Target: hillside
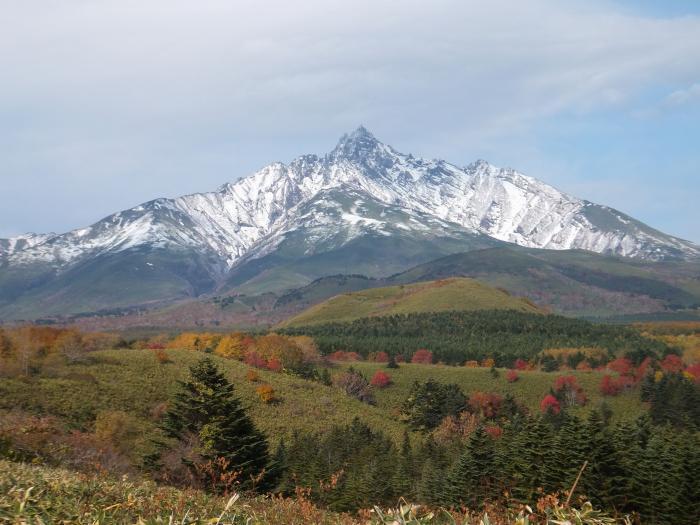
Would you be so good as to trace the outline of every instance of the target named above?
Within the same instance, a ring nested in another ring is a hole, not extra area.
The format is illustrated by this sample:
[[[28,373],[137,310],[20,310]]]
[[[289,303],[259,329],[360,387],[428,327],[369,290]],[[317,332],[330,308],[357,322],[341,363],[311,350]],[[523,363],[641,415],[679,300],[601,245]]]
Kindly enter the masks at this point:
[[[475,278],[492,286],[502,287],[514,295],[526,297],[539,305],[548,307],[556,313],[577,316],[600,317],[665,312],[692,311],[700,308],[700,261],[679,261],[653,262],[617,257],[606,256],[590,252],[571,250],[561,251],[524,249],[515,247],[501,247],[451,255],[428,262],[386,279],[387,284],[409,283],[417,281],[461,276]]]
[[[57,416],[75,428],[89,428],[98,413],[111,410],[123,410],[137,417],[141,421],[143,434],[149,435],[155,427],[152,412],[160,404],[166,402],[177,389],[178,382],[186,377],[190,366],[203,357],[201,353],[182,350],[167,350],[171,363],[159,364],[151,350],[112,350],[93,353],[91,362],[60,367],[54,370],[50,376],[40,376],[32,380],[16,379],[4,379],[0,383],[0,410],[22,409],[32,413]],[[260,382],[256,383],[246,380],[247,365],[242,362],[210,356],[235,386],[236,392],[251,409],[254,422],[275,441],[296,431],[318,431],[318,421],[324,421],[327,426],[349,424],[355,416],[374,428],[380,429],[399,440],[404,428],[398,421],[386,417],[385,412],[348,397],[336,389],[291,375],[259,370]],[[262,403],[255,391],[261,382],[271,384],[281,402],[273,404]]]
[[[290,327],[352,321],[361,318],[413,313],[507,309],[525,312],[537,313],[541,311],[526,300],[510,296],[507,292],[490,287],[472,279],[462,278],[451,278],[441,280],[421,282],[404,285],[376,288],[335,296],[281,323],[279,327]]]

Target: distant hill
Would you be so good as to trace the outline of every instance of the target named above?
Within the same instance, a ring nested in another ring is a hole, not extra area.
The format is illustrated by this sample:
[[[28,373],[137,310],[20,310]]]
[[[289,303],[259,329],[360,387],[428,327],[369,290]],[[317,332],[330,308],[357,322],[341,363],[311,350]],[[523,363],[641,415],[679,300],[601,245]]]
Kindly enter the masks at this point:
[[[469,278],[450,278],[445,279],[369,289],[335,296],[310,308],[280,324],[281,327],[289,327],[351,321],[359,318],[413,313],[507,309],[523,312],[538,313],[542,311],[526,299],[514,297],[505,291],[494,288]]]
[[[498,247],[455,254],[439,258],[383,279],[337,275],[318,279],[304,286],[281,295],[275,304],[276,308],[296,306],[304,308],[336,295],[358,290],[457,277],[468,277],[508,291],[512,295],[527,298],[536,304],[555,313],[579,317],[627,317],[644,319],[668,316],[693,319],[697,318],[700,305],[700,261],[677,261],[655,262],[608,256],[577,250],[537,250],[514,247]]]

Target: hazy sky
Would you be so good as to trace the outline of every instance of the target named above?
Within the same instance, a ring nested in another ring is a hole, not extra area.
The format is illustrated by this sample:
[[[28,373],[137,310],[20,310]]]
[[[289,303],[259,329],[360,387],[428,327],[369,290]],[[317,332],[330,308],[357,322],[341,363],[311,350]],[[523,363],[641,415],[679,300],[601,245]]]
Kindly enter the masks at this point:
[[[377,0],[314,1],[150,0],[0,0],[0,237],[31,231],[64,231],[89,224],[106,215],[156,197],[211,190],[273,161],[331,150],[340,135],[362,123],[380,139],[401,151],[465,164],[482,157],[500,166],[511,166],[577,196],[620,209],[664,231],[700,242],[700,1],[642,0],[381,1]]]

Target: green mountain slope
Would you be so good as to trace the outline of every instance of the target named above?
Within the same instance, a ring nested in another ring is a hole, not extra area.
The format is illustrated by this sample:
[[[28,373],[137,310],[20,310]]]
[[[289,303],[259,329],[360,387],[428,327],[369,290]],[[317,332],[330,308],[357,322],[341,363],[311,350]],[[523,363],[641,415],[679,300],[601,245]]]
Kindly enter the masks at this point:
[[[448,311],[453,310],[461,311],[503,309],[510,309],[525,312],[539,312],[538,308],[526,300],[510,296],[507,292],[490,287],[472,279],[460,278],[449,279],[370,289],[336,296],[310,308],[284,322],[280,326],[287,327],[349,321],[365,317],[384,316],[399,314]]]

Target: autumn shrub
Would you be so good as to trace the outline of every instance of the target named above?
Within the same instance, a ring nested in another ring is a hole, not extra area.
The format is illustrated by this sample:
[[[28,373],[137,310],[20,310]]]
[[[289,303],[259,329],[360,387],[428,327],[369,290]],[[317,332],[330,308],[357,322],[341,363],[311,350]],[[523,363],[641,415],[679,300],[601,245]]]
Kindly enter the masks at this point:
[[[389,361],[389,357],[388,353],[383,351],[378,351],[380,352],[374,352],[369,354],[367,360],[371,362],[384,363],[388,363]]]
[[[269,370],[274,372],[278,372],[282,371],[282,364],[281,362],[278,358],[274,357],[272,358],[267,360],[266,367]]]
[[[551,394],[547,394],[542,400],[540,404],[540,408],[543,413],[559,414],[561,410],[561,406],[557,398]]]
[[[362,361],[362,357],[358,353],[354,352],[348,352],[339,350],[332,353],[326,357],[331,361],[349,362],[356,361]]]
[[[246,344],[245,339],[245,335],[241,333],[234,333],[223,336],[216,347],[214,353],[219,356],[231,359],[242,360],[244,357],[249,345]]]
[[[490,368],[494,367],[495,365],[495,360],[492,358],[485,358],[487,359],[483,359],[481,363],[481,367]]]
[[[500,409],[503,399],[500,395],[492,393],[478,392],[474,392],[469,396],[468,405],[471,412],[483,418],[494,418]]]
[[[467,360],[464,364],[465,367],[468,368],[477,368],[479,365],[478,361],[474,360]]]
[[[391,377],[386,373],[380,370],[378,370],[373,376],[370,382],[371,385],[379,388],[383,388],[387,387],[392,384]]]
[[[514,363],[513,368],[520,371],[527,370],[529,367],[529,363],[521,358],[517,358]]]
[[[606,366],[607,369],[616,373],[619,375],[625,375],[633,373],[633,366],[630,360],[626,358],[622,357],[613,360],[609,362]]]
[[[506,373],[506,379],[509,383],[513,383],[519,380],[519,375],[517,371],[512,369]]]
[[[156,348],[153,352],[156,359],[159,364],[167,364],[172,362],[169,357],[166,351],[162,348]]]
[[[600,389],[601,393],[606,396],[614,396],[625,390],[628,390],[634,387],[636,383],[634,378],[629,376],[614,376],[606,375],[601,379]]]
[[[500,437],[502,435],[503,431],[501,427],[497,425],[488,425],[484,427],[484,430],[491,438],[496,439]]]
[[[576,366],[576,370],[578,371],[582,371],[587,372],[592,370],[592,368],[590,364],[587,360],[581,360]]]
[[[267,360],[263,357],[255,350],[248,350],[245,355],[244,363],[250,366],[257,368],[267,368]]]
[[[685,371],[685,373],[691,377],[692,377],[692,380],[696,382],[700,382],[700,362],[694,364],[687,367]]]
[[[462,411],[457,415],[450,415],[442,419],[431,435],[439,444],[447,446],[457,444],[464,444],[468,438],[480,423],[477,415],[466,411]]]
[[[269,404],[274,402],[277,400],[274,389],[271,385],[267,384],[262,384],[256,388],[256,392],[262,402]]]
[[[678,356],[674,354],[668,354],[660,363],[660,368],[665,372],[676,373],[682,371],[684,366],[682,359]]]
[[[582,387],[579,385],[575,376],[558,376],[553,386],[554,394],[559,402],[564,404],[567,406],[584,405],[587,401],[587,397]]]
[[[246,380],[250,382],[258,382],[259,380],[259,376],[258,372],[252,369],[248,369],[246,373]]]
[[[418,349],[413,355],[410,362],[417,364],[433,364],[433,356],[432,352],[426,349]]]

